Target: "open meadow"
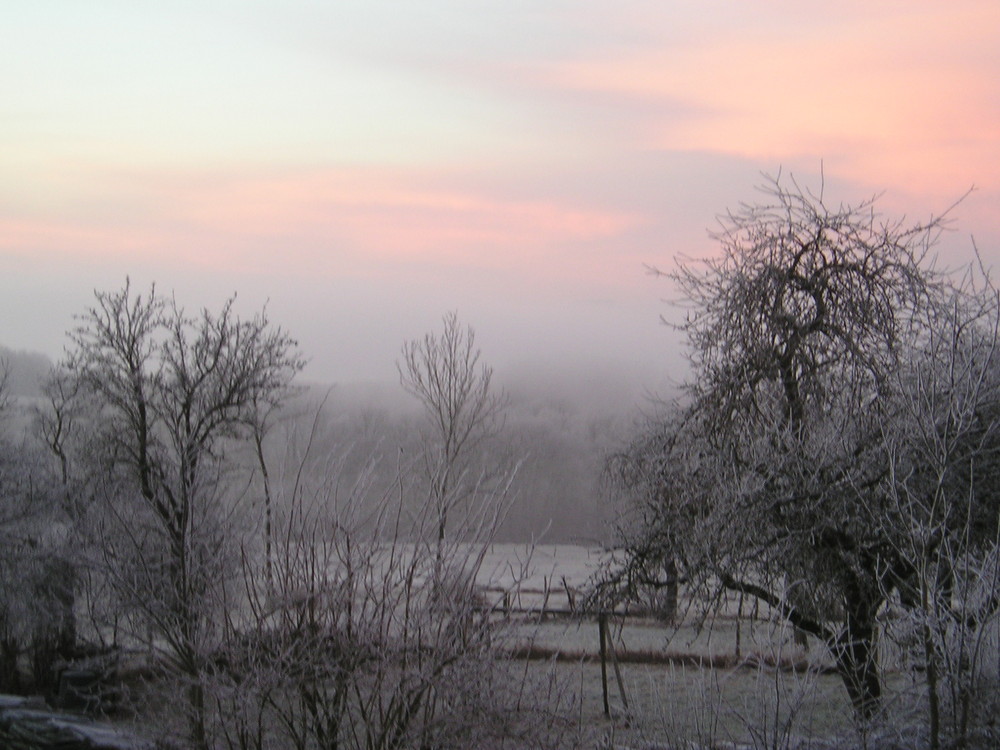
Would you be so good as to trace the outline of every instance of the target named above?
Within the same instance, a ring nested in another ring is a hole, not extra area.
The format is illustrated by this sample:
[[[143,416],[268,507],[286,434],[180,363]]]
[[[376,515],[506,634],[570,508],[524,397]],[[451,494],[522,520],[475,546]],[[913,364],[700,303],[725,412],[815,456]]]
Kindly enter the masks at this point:
[[[922,676],[907,666],[898,646],[885,642],[880,657],[887,666],[885,718],[863,729],[872,735],[862,738],[842,681],[824,644],[805,638],[767,612],[733,598],[711,617],[683,598],[677,619],[670,623],[648,616],[619,613],[609,615],[605,665],[602,671],[599,622],[594,615],[575,612],[574,596],[586,590],[588,581],[613,552],[573,545],[492,545],[484,559],[480,583],[493,606],[502,605],[505,589],[516,592],[507,598],[513,659],[525,659],[525,674],[551,673],[575,696],[576,725],[585,741],[615,747],[844,747],[870,741],[874,746],[910,743],[907,717],[920,709]]]

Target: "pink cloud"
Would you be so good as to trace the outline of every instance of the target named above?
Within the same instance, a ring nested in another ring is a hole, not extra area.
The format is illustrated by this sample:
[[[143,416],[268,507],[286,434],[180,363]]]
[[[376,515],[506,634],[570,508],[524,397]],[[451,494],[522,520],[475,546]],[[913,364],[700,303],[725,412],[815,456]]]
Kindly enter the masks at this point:
[[[951,194],[970,183],[1000,180],[1000,98],[997,94],[996,75],[1000,61],[995,42],[1000,28],[1000,5],[970,4],[904,4],[879,12],[839,12],[822,23],[791,14],[742,27],[719,20],[712,33],[595,58],[552,64],[544,74],[552,87],[623,97],[624,102],[645,103],[642,131],[646,146],[668,150],[714,151],[776,163],[796,157],[823,158],[844,176],[881,185],[921,185],[927,192]]]
[[[48,254],[55,257],[104,258],[120,257],[160,247],[164,240],[156,232],[129,230],[111,225],[100,226],[87,222],[63,218],[23,217],[0,217],[0,252],[9,255],[35,256]]]
[[[49,215],[42,209],[0,220],[0,252],[51,252],[162,261],[214,270],[239,266],[270,270],[300,267],[306,273],[374,273],[388,264],[420,264],[428,268],[465,267],[513,271],[530,263],[534,273],[572,273],[573,247],[589,242],[611,240],[640,222],[638,215],[552,199],[525,199],[462,186],[457,179],[400,170],[353,167],[267,174],[119,174],[88,200],[93,215],[65,206]]]

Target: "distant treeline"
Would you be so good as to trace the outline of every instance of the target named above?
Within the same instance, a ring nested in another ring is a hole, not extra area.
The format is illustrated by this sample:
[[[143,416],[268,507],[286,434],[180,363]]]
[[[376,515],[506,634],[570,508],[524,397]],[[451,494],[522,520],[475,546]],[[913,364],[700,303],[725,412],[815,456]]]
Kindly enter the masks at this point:
[[[8,391],[12,396],[29,397],[41,396],[40,382],[52,367],[52,361],[44,354],[32,351],[16,350],[0,345],[0,377],[6,369]]]
[[[634,403],[616,403],[608,398],[607,386],[561,391],[550,382],[536,384],[522,376],[511,389],[503,431],[481,448],[508,465],[519,464],[512,507],[502,525],[498,541],[542,541],[550,543],[578,542],[597,545],[611,541],[614,510],[600,488],[600,469],[605,454],[628,432]],[[316,411],[322,403],[316,439],[321,442],[323,455],[337,455],[344,466],[360,473],[376,455],[381,457],[377,471],[385,474],[387,482],[399,462],[415,461],[420,452],[421,417],[419,406],[395,381],[306,386],[284,417],[284,436],[291,430],[301,435],[311,428]],[[41,396],[40,384],[54,363],[42,353],[0,347],[0,361],[7,364],[9,394],[17,399],[33,399]],[[276,445],[287,438],[272,436]]]

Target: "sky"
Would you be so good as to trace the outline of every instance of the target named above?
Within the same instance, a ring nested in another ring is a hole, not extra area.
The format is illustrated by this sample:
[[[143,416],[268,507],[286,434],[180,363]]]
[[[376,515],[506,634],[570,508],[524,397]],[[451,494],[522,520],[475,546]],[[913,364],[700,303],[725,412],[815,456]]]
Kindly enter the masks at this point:
[[[6,0],[0,29],[0,345],[61,355],[73,317],[91,304],[94,291],[154,283],[189,307],[217,308],[234,292],[245,315],[266,306],[271,319],[295,336],[310,362],[306,377],[320,381],[393,380],[401,343],[436,328],[450,309],[477,330],[477,341],[499,375],[528,371],[582,379],[618,372],[651,392],[684,377],[683,347],[660,316],[671,317],[671,288],[646,267],[670,268],[676,256],[712,254],[717,215],[756,197],[763,174],[789,174],[834,202],[858,202],[876,194],[886,216],[925,220],[975,188],[951,213],[955,230],[944,237],[938,252],[948,265],[969,262],[973,238],[987,264],[1000,263],[1000,4],[993,0],[806,1],[470,0],[201,0],[164,3],[141,0]]]

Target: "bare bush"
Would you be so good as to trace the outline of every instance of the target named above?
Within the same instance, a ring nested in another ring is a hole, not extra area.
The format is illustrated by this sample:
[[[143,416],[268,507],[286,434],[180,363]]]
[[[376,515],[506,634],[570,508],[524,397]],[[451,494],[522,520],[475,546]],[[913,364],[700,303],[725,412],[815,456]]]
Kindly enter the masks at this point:
[[[276,486],[276,539],[272,586],[263,585],[261,556],[245,549],[243,587],[230,592],[226,642],[206,683],[216,711],[215,741],[225,748],[295,747],[393,748],[416,747],[487,747],[515,740],[529,746],[556,745],[572,728],[559,713],[564,694],[526,679],[521,665],[506,660],[507,629],[476,588],[485,553],[509,504],[512,474],[493,492],[476,492],[445,540],[439,539],[437,507],[420,502],[411,513],[409,467],[399,467],[395,482],[387,487],[373,487],[374,465],[348,482],[333,463],[322,471],[300,472],[309,462],[310,440],[303,454],[293,458],[296,469],[281,473],[291,480]]]
[[[901,613],[888,629],[891,638],[915,627],[915,636],[904,647],[924,674],[930,748],[938,748],[944,738],[966,746],[981,727],[983,714],[992,710],[1000,685],[996,664],[996,627],[1000,595],[1000,571],[997,558],[1000,535],[1000,338],[1000,300],[988,277],[973,266],[936,306],[924,308],[914,317],[910,348],[896,376],[895,419],[883,427],[890,460],[889,505],[884,517],[899,574],[893,579]]]

